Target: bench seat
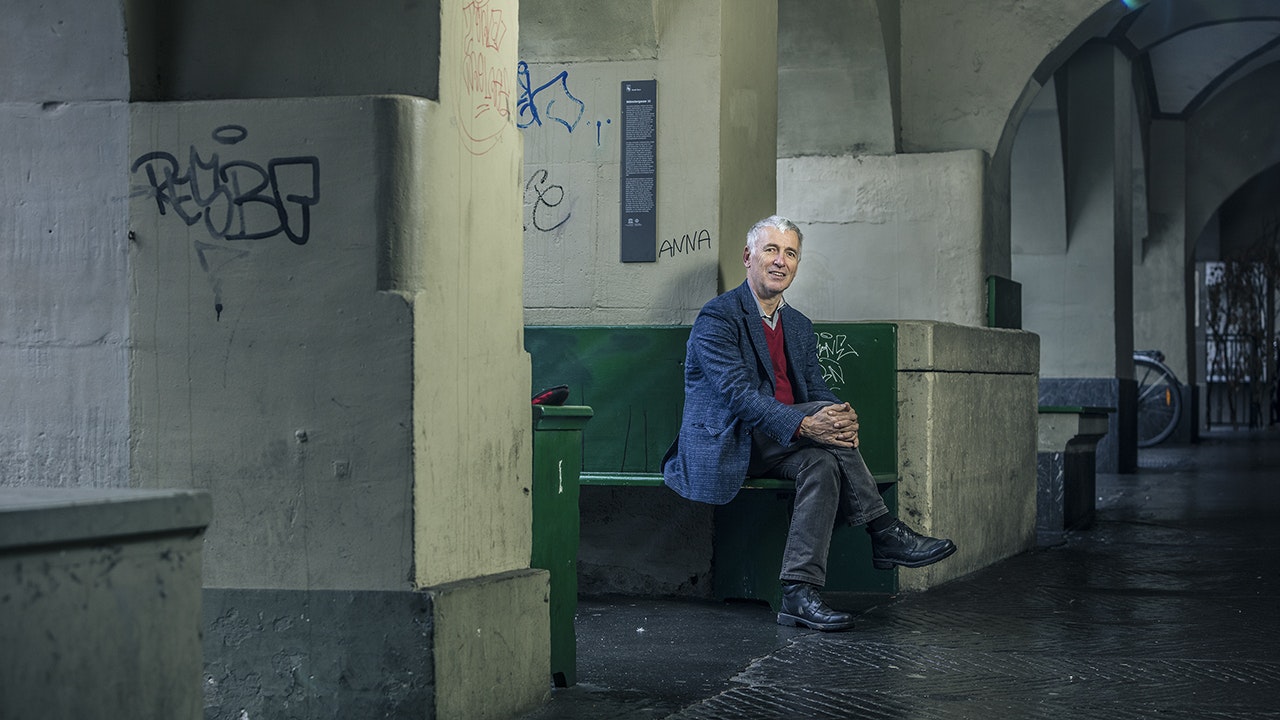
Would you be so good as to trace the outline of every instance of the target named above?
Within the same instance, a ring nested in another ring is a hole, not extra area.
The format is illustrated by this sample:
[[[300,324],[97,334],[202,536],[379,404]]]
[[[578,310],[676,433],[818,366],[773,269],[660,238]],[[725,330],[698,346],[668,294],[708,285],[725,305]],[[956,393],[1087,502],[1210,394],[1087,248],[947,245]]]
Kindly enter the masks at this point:
[[[610,473],[581,471],[579,481],[582,486],[627,486],[658,487],[663,485],[663,476],[657,473]],[[753,490],[757,489],[786,491],[795,489],[793,481],[773,478],[745,478],[743,485],[743,490]],[[877,483],[882,485],[897,482],[896,476],[886,473],[873,474]]]

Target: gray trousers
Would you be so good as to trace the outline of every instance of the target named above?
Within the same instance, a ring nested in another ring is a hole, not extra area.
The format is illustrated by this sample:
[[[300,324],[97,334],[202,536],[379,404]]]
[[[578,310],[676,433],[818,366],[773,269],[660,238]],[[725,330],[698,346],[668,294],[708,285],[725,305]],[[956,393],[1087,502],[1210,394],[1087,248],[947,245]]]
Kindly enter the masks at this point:
[[[832,532],[838,523],[863,524],[888,513],[874,478],[857,449],[823,445],[802,439],[787,447],[761,434],[754,434],[748,475],[754,477],[772,477],[794,480],[796,484],[795,499],[779,578],[784,582],[806,582],[821,587],[825,585],[828,556]],[[813,412],[830,403],[816,402],[797,405]]]

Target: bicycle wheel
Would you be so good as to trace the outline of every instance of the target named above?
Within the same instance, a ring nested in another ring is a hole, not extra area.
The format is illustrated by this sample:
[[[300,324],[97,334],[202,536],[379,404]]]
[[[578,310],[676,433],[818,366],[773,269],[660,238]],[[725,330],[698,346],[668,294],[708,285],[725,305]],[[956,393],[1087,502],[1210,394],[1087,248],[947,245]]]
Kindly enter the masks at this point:
[[[1137,417],[1138,429],[1138,447],[1143,448],[1154,446],[1166,440],[1175,430],[1181,417],[1181,400],[1179,384],[1175,376],[1167,366],[1149,357],[1135,356],[1134,360],[1138,391]]]

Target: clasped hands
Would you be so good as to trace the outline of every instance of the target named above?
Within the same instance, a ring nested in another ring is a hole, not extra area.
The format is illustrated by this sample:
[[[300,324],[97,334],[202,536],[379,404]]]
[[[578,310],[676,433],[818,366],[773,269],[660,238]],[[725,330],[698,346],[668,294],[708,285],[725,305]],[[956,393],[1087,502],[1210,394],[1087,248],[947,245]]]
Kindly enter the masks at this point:
[[[850,405],[846,403],[826,405],[813,414],[803,418],[799,430],[800,436],[818,443],[847,448],[857,448],[859,444],[858,430],[859,426],[857,414]]]

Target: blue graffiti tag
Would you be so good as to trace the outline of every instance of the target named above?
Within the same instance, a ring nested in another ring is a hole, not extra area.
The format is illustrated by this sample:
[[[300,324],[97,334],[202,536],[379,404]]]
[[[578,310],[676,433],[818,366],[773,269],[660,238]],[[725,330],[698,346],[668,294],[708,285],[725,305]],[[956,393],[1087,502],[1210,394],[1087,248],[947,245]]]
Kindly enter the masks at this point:
[[[573,96],[567,87],[568,71],[562,71],[550,80],[534,89],[532,83],[528,63],[521,60],[518,64],[518,78],[519,92],[517,125],[521,130],[535,125],[542,126],[544,116],[561,124],[571,133],[575,130],[585,111],[585,103]]]

